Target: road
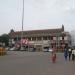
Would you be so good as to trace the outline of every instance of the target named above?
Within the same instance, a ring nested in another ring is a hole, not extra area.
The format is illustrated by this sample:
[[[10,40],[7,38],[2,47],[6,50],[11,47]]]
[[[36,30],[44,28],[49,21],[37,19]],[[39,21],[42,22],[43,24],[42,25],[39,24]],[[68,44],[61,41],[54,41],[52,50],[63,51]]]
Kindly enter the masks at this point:
[[[66,60],[68,61],[66,61],[64,60],[63,53],[57,53],[57,59],[56,63],[52,63],[51,58],[51,54],[48,52],[21,52],[17,51],[19,52],[15,51],[11,51],[7,53],[8,54],[4,56],[0,56],[0,75],[75,75],[75,62],[71,61]]]

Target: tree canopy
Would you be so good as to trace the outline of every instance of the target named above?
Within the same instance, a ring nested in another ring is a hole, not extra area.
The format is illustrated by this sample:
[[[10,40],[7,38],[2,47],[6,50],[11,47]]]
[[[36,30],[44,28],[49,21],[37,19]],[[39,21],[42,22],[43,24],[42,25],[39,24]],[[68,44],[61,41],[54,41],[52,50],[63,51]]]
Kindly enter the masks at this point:
[[[6,34],[2,34],[0,37],[0,41],[1,43],[5,43],[5,46],[8,46],[9,44],[9,36]]]

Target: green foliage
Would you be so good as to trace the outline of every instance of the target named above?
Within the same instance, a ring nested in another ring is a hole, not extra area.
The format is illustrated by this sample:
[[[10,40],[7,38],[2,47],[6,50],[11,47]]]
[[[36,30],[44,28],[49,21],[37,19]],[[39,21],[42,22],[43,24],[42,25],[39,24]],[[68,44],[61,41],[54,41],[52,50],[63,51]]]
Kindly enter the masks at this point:
[[[6,34],[4,34],[0,36],[0,42],[5,43],[6,46],[10,45],[9,44],[9,36]]]

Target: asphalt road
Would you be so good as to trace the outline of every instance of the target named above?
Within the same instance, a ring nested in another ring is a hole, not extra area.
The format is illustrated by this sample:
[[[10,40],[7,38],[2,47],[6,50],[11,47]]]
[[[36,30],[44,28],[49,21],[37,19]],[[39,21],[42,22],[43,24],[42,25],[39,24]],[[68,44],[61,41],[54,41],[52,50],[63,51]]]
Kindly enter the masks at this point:
[[[8,54],[4,56],[0,56],[0,75],[75,75],[75,62],[71,61],[66,60],[68,61],[66,61],[64,60],[63,53],[57,53],[57,59],[56,63],[52,63],[51,58],[51,54],[48,52],[18,52],[14,51],[16,52],[11,51],[7,53]]]

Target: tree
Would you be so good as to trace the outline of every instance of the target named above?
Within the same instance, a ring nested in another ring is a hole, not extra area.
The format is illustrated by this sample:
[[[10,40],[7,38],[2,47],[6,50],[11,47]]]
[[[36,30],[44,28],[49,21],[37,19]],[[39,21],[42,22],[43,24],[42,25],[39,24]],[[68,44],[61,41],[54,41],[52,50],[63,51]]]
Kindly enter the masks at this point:
[[[10,45],[9,44],[9,36],[6,34],[2,34],[0,37],[0,41],[1,43],[5,43],[6,46]]]

